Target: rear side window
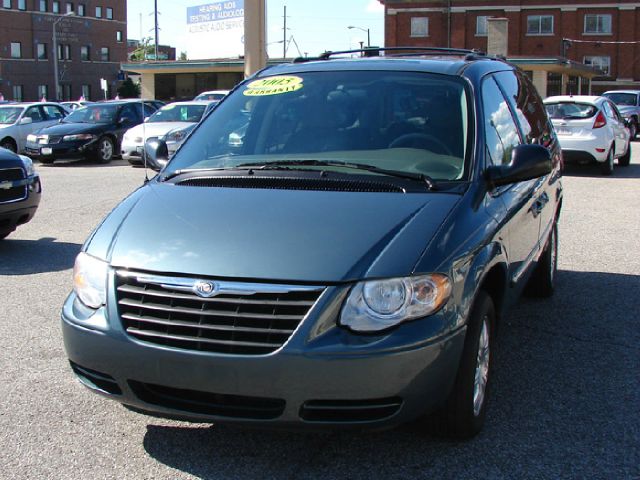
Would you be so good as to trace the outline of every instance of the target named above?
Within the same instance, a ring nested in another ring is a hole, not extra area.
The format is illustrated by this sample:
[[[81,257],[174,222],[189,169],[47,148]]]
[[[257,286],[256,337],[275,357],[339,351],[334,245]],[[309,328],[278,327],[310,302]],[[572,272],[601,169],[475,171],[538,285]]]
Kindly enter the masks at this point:
[[[529,79],[521,72],[516,70],[511,72],[500,72],[495,75],[497,81],[502,89],[514,112],[516,112],[517,119],[527,143],[535,143],[548,146],[552,139],[552,129],[549,123],[542,100],[537,91]]]
[[[52,120],[64,118],[66,114],[65,113],[61,108],[56,106],[50,105],[44,105],[43,108],[46,114],[48,119]]]
[[[512,149],[521,143],[519,133],[508,104],[501,91],[492,77],[489,77],[483,81],[482,90],[482,100],[483,104],[485,137],[487,152],[491,163],[495,165],[507,164],[510,162]]]
[[[596,113],[597,109],[595,106],[588,104],[572,102],[556,102],[552,103],[547,103],[545,106],[549,117],[553,119],[585,119],[593,117]]]

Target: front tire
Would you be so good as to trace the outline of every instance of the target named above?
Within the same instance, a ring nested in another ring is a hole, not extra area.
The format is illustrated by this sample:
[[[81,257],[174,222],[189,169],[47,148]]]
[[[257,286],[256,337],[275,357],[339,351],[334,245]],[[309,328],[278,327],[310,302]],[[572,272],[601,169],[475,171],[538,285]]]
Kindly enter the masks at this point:
[[[96,153],[96,159],[98,163],[104,164],[109,163],[113,159],[114,151],[114,144],[113,140],[109,137],[101,137],[98,142]]]
[[[4,140],[0,143],[0,147],[4,148],[14,153],[17,153],[17,147],[15,143],[10,139],[6,139],[8,140]]]
[[[426,418],[430,428],[435,434],[457,439],[468,439],[473,437],[481,430],[485,420],[487,408],[487,402],[491,381],[493,357],[493,344],[496,316],[494,304],[490,296],[485,291],[480,290],[470,314],[463,352],[453,388],[443,407]]]

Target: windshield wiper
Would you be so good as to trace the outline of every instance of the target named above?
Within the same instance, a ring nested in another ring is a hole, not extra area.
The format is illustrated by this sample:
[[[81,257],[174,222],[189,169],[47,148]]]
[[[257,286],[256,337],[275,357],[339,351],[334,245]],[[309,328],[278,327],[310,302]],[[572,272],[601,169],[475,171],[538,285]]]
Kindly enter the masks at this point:
[[[402,178],[420,182],[426,184],[427,188],[431,190],[435,189],[435,183],[433,179],[425,174],[419,173],[403,172],[394,170],[390,170],[366,164],[337,161],[328,161],[307,159],[303,160],[279,161],[262,163],[258,162],[254,163],[245,163],[236,166],[239,167],[255,167],[260,170],[275,169],[289,169],[288,165],[299,166],[331,166],[349,168],[358,170],[362,170],[398,178]]]

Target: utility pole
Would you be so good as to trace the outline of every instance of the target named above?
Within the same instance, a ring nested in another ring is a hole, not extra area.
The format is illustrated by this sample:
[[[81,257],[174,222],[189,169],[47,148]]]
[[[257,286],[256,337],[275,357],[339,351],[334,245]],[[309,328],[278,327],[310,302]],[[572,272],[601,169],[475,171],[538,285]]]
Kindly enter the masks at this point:
[[[283,59],[287,58],[286,57],[287,51],[287,8],[285,4],[284,7],[284,13],[283,17],[284,21],[283,32]]]
[[[158,13],[157,0],[154,0],[154,18],[155,40],[155,58],[156,62],[159,58],[158,47],[159,38],[158,17]]]

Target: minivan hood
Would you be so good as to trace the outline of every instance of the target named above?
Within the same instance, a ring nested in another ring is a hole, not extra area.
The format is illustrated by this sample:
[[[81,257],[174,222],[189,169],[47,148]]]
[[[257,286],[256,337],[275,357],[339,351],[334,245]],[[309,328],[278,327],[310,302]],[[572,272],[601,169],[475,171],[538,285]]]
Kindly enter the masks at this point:
[[[327,283],[378,277],[404,276],[410,274],[424,249],[461,195],[444,193],[366,193],[203,187],[185,186],[150,182],[127,199],[108,216],[84,247],[89,254],[106,260],[116,267],[170,274],[181,274],[250,280]]]

